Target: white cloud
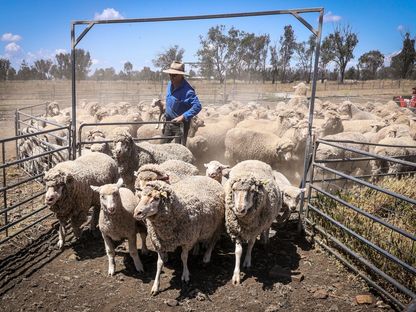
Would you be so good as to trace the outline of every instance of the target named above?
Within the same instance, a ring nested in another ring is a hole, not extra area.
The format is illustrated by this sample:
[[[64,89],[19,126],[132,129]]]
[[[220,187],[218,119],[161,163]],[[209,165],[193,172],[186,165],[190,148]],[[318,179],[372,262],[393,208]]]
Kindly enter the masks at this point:
[[[4,33],[1,37],[1,41],[9,41],[14,42],[19,41],[23,38],[19,35],[14,35],[11,33]]]
[[[330,11],[328,13],[324,15],[323,20],[324,23],[331,22],[337,22],[341,20],[342,18],[341,16],[335,15]]]
[[[94,20],[101,20],[120,19],[124,19],[124,18],[119,12],[112,8],[105,8],[102,13],[95,13],[94,18]]]
[[[5,46],[5,50],[6,54],[13,54],[18,52],[22,49],[21,48],[18,44],[14,43],[16,42],[12,42],[10,43]]]
[[[403,25],[399,25],[397,28],[398,31],[400,32],[404,30],[404,26]]]
[[[91,59],[92,65],[95,65],[100,63],[98,59]]]

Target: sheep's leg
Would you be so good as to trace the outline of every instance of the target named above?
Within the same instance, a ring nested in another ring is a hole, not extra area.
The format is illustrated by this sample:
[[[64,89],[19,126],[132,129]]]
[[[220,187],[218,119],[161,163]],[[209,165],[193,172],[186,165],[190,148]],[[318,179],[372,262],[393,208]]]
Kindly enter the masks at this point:
[[[195,243],[195,244],[192,249],[192,254],[193,256],[197,256],[200,252],[200,243],[199,242]]]
[[[66,227],[65,229],[66,223],[65,221],[59,221],[59,226],[58,237],[59,237],[57,245],[59,249],[62,249],[64,247],[66,232]]]
[[[190,279],[190,275],[189,273],[187,261],[188,259],[189,248],[185,247],[182,246],[181,258],[183,266],[183,271],[182,275],[181,280],[186,283],[189,283]]]
[[[99,219],[100,207],[98,206],[94,206],[93,209],[93,211],[91,219],[89,226],[91,233],[96,233],[98,221]]]
[[[159,292],[160,280],[160,276],[163,266],[163,258],[167,257],[166,256],[166,255],[159,252],[158,251],[157,269],[157,270],[154,283],[153,284],[151,291],[151,295],[155,295]]]
[[[115,255],[114,244],[111,238],[109,237],[104,234],[102,234],[104,241],[106,251],[108,258],[108,263],[109,265],[108,270],[108,274],[109,276],[113,276],[115,271]]]
[[[261,233],[261,240],[263,244],[264,245],[268,245],[269,241],[269,236],[270,228],[267,228],[266,230]]]
[[[86,218],[85,214],[81,213],[77,215],[71,217],[71,224],[73,232],[74,235],[77,240],[81,237],[81,226],[85,220]]]
[[[204,255],[203,259],[203,263],[207,264],[208,263],[210,262],[212,252],[217,240],[216,237],[213,237],[210,241],[207,249]]]
[[[234,271],[232,279],[233,284],[236,285],[240,284],[240,262],[242,254],[242,245],[240,241],[238,240],[237,239],[235,246],[235,261],[236,259]]]
[[[144,272],[143,266],[137,251],[137,239],[136,232],[135,234],[131,236],[128,240],[129,253],[132,258],[134,262],[135,267],[138,272]]]
[[[149,253],[149,251],[147,247],[146,242],[147,234],[143,232],[138,233],[140,234],[142,244],[141,253],[144,255],[148,255]]]
[[[243,265],[243,267],[248,268],[252,267],[251,266],[251,255],[252,249],[254,245],[256,239],[255,237],[251,239],[248,242],[247,253],[246,251],[245,259]]]

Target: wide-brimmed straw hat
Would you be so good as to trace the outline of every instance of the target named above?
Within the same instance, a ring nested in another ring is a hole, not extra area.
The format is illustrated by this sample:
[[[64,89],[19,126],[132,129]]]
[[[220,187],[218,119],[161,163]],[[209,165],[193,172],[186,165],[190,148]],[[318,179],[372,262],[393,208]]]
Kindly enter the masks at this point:
[[[164,73],[172,74],[187,75],[185,72],[185,65],[182,63],[178,61],[173,61],[171,64],[169,69],[163,70]]]

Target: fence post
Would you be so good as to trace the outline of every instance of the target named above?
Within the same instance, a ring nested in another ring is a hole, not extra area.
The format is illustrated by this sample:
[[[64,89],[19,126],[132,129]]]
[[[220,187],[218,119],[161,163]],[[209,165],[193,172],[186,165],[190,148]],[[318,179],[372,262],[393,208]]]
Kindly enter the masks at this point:
[[[7,205],[7,190],[6,188],[7,184],[6,171],[6,167],[3,167],[3,187],[6,189],[3,191],[4,209],[4,220],[6,226],[8,224]],[[6,163],[5,156],[5,142],[2,142],[2,164],[4,164]],[[8,237],[8,228],[6,228],[6,237]]]

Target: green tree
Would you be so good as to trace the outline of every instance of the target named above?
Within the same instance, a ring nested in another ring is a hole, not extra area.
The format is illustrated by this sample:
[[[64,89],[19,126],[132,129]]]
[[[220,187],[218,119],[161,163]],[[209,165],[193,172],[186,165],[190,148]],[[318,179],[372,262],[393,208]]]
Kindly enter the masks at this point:
[[[329,37],[325,37],[321,45],[319,63],[319,70],[321,73],[321,82],[323,82],[327,77],[327,67],[329,63],[333,61],[335,57],[335,53],[333,49],[332,50],[332,45],[331,41]]]
[[[372,50],[360,56],[358,65],[360,69],[361,73],[362,79],[366,80],[371,79],[375,79],[377,74],[378,68],[379,70],[382,66],[384,62],[384,56],[380,51],[376,50]]]
[[[296,58],[298,62],[297,64],[305,81],[310,82],[310,76],[312,65],[312,58],[315,46],[315,36],[312,35],[307,42],[304,42],[296,43],[294,49],[296,54]]]
[[[350,25],[342,26],[337,25],[333,34],[332,32],[328,37],[328,41],[330,48],[334,54],[334,60],[338,67],[340,74],[340,82],[342,83],[344,79],[345,69],[349,61],[354,58],[353,52],[355,48],[358,43],[358,38],[356,33],[353,33]]]
[[[281,36],[279,41],[280,47],[279,51],[280,57],[280,62],[282,74],[281,81],[284,82],[286,81],[287,72],[289,67],[290,67],[290,61],[294,52],[295,47],[296,45],[294,32],[291,25],[286,25],[284,28],[284,32],[283,36]]]
[[[127,79],[129,79],[130,80],[132,75],[133,65],[131,62],[128,61],[124,63],[124,72],[127,77]]]
[[[52,66],[53,64],[51,60],[46,60],[40,59],[42,60],[36,60],[34,63],[34,67],[36,70],[38,74],[38,79],[42,80],[51,79],[52,76],[51,73]]]
[[[218,80],[222,83],[224,82],[227,67],[227,63],[229,59],[228,48],[227,35],[223,32],[225,32],[225,25],[218,25],[210,28],[205,38],[201,36],[200,37],[201,48],[197,52],[198,57],[201,64],[201,73],[205,76],[209,77],[214,74]]]
[[[403,42],[403,46],[401,52],[397,55],[392,58],[391,66],[393,69],[397,77],[404,79],[410,77],[411,77],[414,66],[416,62],[415,40],[410,38],[410,33],[406,33]]]
[[[158,54],[156,58],[152,60],[153,64],[156,68],[166,69],[170,67],[171,63],[174,61],[178,61],[182,62],[183,56],[185,50],[181,48],[180,49],[178,45],[173,45],[175,46],[168,48],[165,52]]]
[[[278,56],[276,44],[274,46],[270,46],[270,61],[272,80],[272,84],[275,84],[277,78],[279,65],[279,61]]]
[[[72,75],[71,58],[71,53],[60,53],[55,55],[56,63],[52,66],[51,70],[51,74],[57,79],[71,79]],[[75,49],[75,55],[76,65],[75,67],[77,80],[82,80],[86,79],[90,70],[92,63],[91,57],[89,52],[86,52],[82,49]]]
[[[38,78],[37,71],[34,67],[30,67],[25,60],[23,60],[16,76],[17,79],[20,80],[33,80]]]
[[[15,77],[14,76],[16,73],[15,69],[12,67],[10,62],[8,59],[0,58],[0,80],[11,80]]]

